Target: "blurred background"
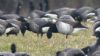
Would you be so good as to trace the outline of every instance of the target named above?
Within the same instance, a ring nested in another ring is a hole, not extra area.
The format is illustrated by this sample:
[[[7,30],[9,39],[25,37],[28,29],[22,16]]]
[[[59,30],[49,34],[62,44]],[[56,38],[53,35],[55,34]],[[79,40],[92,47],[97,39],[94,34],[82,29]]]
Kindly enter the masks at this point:
[[[67,6],[65,7],[71,7],[78,8],[82,6],[88,6],[96,8],[100,7],[99,5],[100,1],[100,0],[0,0],[0,10],[5,11],[7,13],[15,13],[16,9],[18,5],[19,2],[22,7],[20,10],[20,13],[19,14],[23,16],[27,16],[27,15],[30,11],[29,4],[32,4],[32,8],[35,9],[37,9],[45,11],[59,8]]]

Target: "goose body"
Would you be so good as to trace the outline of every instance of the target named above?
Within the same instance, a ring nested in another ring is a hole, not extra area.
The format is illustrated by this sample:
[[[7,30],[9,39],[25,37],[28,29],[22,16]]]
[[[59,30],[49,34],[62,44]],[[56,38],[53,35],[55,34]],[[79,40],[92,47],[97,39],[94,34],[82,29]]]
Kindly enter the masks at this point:
[[[57,22],[56,25],[58,32],[66,35],[68,34],[72,34],[71,33],[73,30],[73,28],[70,24],[62,22]]]

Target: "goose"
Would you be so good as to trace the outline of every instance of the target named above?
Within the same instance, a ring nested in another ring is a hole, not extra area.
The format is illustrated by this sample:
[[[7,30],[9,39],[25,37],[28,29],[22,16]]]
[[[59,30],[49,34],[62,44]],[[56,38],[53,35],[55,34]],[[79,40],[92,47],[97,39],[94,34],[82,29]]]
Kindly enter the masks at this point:
[[[50,27],[48,26],[52,25],[51,21],[52,23],[52,19],[47,17],[43,17],[41,18],[36,18],[30,21],[31,20],[26,19],[28,24],[28,30],[33,32],[36,33],[37,33],[38,37],[40,33],[41,35],[41,36],[45,33],[47,32]]]
[[[8,23],[12,25],[12,27],[7,28],[5,32],[5,35],[6,33],[8,37],[10,34],[14,34],[17,35],[21,29],[22,24],[20,23],[23,23],[19,21],[14,19],[5,20],[8,22]]]
[[[75,17],[75,20],[82,21],[86,22],[87,20],[88,19],[96,14],[94,12],[93,14],[94,8],[85,6],[83,7],[81,7],[74,11],[71,15],[74,19]]]
[[[55,14],[50,14],[46,13],[48,14],[43,15],[43,17],[39,17],[41,18],[37,17],[36,18],[29,20],[31,19],[25,18],[25,22],[26,21],[28,26],[26,27],[29,29],[26,29],[35,33],[37,33],[37,35],[38,37],[40,33],[42,37],[44,33],[47,33],[48,29],[49,31],[50,25],[54,24],[52,23],[56,21],[52,19],[57,19],[57,15]]]
[[[84,52],[80,49],[74,48],[67,48],[61,51],[56,52],[56,56],[85,56]]]

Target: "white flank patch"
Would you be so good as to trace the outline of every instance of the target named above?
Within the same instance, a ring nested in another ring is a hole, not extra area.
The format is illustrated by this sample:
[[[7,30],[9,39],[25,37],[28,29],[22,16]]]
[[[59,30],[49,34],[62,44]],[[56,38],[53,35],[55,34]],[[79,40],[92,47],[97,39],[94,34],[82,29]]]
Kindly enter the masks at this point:
[[[56,19],[52,19],[52,23],[56,23],[58,21]]]
[[[53,19],[57,19],[58,15],[54,14],[45,14],[45,16],[48,16],[52,18]]]
[[[50,18],[48,18],[42,17],[44,18],[40,18],[48,22]]]
[[[27,21],[29,19],[25,18],[23,19]]]
[[[17,27],[19,26],[13,23],[11,23],[12,26]]]
[[[43,27],[42,30],[43,33],[47,33],[50,27]]]
[[[85,28],[74,28],[73,33],[72,31],[73,34],[79,32],[77,31],[86,30],[86,28]]]
[[[88,16],[95,16],[95,13],[90,13],[88,14],[86,15]]]
[[[100,27],[97,27],[95,30],[95,32],[100,31]]]
[[[8,33],[13,30],[14,27],[9,27],[11,28],[7,28],[5,32],[6,33]]]
[[[56,25],[59,33],[66,34],[64,35],[72,33],[73,30],[71,25],[63,22],[58,22],[58,24]]]

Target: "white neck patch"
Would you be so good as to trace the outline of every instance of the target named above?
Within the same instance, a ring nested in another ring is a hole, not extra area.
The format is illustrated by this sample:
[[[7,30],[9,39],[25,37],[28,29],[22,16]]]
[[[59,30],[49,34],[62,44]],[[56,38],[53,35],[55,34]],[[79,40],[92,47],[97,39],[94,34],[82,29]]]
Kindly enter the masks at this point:
[[[100,27],[97,27],[95,30],[95,32],[100,31]]]
[[[58,15],[54,14],[47,14],[44,16],[48,16],[54,19],[57,19]]]
[[[95,16],[95,13],[90,13],[88,14],[86,15],[88,16]]]

